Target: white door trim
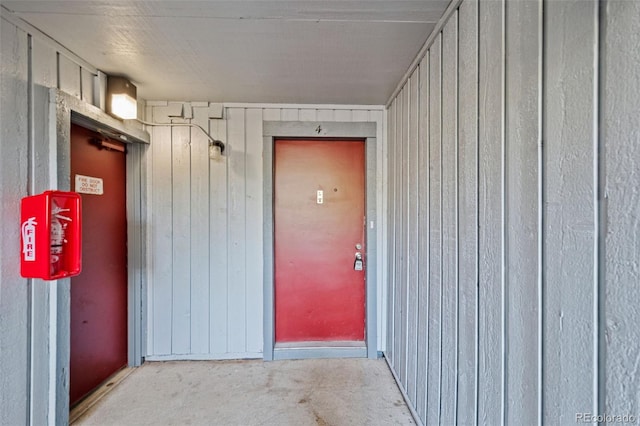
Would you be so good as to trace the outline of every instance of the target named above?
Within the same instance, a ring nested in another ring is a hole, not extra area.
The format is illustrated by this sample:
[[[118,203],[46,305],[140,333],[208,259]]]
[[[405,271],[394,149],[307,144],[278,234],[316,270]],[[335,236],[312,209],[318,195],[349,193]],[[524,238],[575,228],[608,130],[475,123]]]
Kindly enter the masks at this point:
[[[300,358],[355,357],[377,358],[377,255],[376,178],[376,143],[376,122],[307,122],[265,121],[263,125],[264,151],[263,157],[264,185],[264,238],[263,242],[264,266],[264,307],[263,311],[264,333],[264,360]],[[312,348],[291,348],[275,351],[274,302],[274,221],[273,208],[274,140],[280,138],[340,138],[365,140],[365,179],[366,249],[365,256],[367,263],[365,278],[365,340],[366,348],[336,347],[331,346]]]

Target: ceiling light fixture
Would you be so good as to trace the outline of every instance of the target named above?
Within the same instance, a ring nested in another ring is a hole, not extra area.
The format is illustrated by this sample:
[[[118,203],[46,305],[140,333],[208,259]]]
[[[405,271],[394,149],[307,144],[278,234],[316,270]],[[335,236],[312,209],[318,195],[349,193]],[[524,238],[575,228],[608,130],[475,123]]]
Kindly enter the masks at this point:
[[[108,76],[107,81],[107,93],[106,112],[114,117],[122,119],[137,119],[137,88],[130,81],[123,77]]]

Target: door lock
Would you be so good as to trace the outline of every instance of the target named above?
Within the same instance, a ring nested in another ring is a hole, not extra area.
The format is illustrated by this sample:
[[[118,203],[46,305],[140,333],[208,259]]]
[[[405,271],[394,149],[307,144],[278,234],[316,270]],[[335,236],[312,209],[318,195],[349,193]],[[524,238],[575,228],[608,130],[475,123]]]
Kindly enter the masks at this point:
[[[355,253],[354,270],[358,271],[362,271],[363,269],[363,264],[362,255],[359,251]]]

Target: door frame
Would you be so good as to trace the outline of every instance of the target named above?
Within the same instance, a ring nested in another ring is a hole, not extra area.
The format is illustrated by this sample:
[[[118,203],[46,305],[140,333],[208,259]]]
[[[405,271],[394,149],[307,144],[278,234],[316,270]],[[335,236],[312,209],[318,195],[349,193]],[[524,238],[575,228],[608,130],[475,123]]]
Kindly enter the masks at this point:
[[[146,147],[150,142],[150,135],[139,126],[126,126],[97,107],[55,88],[39,96],[48,96],[49,114],[49,188],[67,191],[71,191],[70,161],[71,125],[75,124],[127,143],[126,176],[128,283],[127,309],[128,313],[128,366],[142,365],[144,351],[144,318],[142,310],[146,302],[146,262],[147,255],[144,242],[147,234],[145,226],[147,213],[146,164],[143,160]],[[49,412],[55,412],[56,423],[68,423],[69,407],[70,318],[70,277],[50,282],[50,335],[55,342],[54,350],[50,354],[50,367],[53,380],[49,382],[50,403],[56,407],[49,407]],[[55,395],[55,402],[50,399]]]
[[[264,193],[263,204],[264,214],[263,237],[264,273],[264,299],[263,313],[264,335],[263,357],[265,361],[282,359],[353,357],[367,357],[373,359],[378,357],[377,346],[377,229],[379,225],[376,215],[376,178],[377,174],[376,147],[377,143],[375,122],[310,122],[288,121],[263,121],[263,153]],[[325,347],[306,347],[282,349],[275,350],[274,244],[274,156],[275,140],[280,138],[291,138],[315,140],[330,139],[351,139],[365,141],[365,257],[366,261],[365,282],[365,349],[348,347],[334,347],[329,344]]]

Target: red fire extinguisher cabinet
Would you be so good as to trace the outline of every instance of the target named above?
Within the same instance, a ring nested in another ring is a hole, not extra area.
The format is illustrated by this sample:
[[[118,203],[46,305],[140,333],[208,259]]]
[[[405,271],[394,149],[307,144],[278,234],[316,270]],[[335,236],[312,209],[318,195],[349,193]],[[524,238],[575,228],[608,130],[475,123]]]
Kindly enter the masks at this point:
[[[20,274],[26,278],[38,278],[46,280],[53,280],[78,275],[81,271],[81,198],[76,192],[46,191],[41,194],[23,198],[21,202],[21,263]]]

